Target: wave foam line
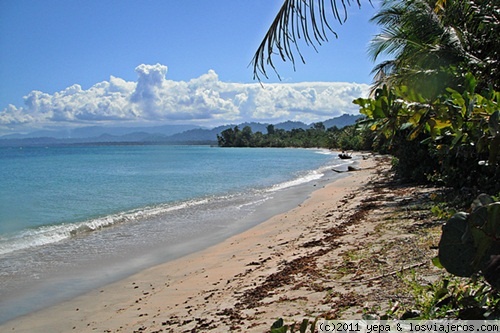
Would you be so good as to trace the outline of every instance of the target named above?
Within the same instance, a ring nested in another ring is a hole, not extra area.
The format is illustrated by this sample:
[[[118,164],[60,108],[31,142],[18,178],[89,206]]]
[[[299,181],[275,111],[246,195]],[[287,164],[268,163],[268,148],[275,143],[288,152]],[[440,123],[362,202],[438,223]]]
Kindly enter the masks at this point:
[[[57,225],[43,226],[23,231],[9,237],[0,237],[0,255],[2,255],[21,250],[57,243],[77,236],[96,231],[119,224],[145,218],[150,218],[162,214],[204,204],[208,203],[210,199],[206,199],[193,200],[182,202],[174,205],[170,204],[161,205],[153,207],[148,207],[110,215],[76,223],[65,223]]]
[[[322,178],[325,174],[317,170],[315,170],[301,177],[288,181],[277,184],[268,189],[267,192],[273,192],[285,189],[290,187],[299,185],[313,181]]]
[[[349,165],[354,163],[354,161],[347,161],[343,162],[333,165],[326,165],[316,170],[311,171],[305,175],[301,177],[272,186],[267,192],[273,192],[285,189],[290,187],[299,185],[313,181],[322,178],[328,170],[341,166]],[[330,152],[326,150],[325,154],[330,154]],[[324,153],[320,151],[319,153]]]

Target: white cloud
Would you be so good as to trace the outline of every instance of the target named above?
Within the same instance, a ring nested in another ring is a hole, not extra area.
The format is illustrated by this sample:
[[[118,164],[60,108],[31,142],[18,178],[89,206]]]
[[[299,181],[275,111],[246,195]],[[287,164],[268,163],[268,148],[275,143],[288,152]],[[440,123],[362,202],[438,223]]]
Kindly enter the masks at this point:
[[[138,76],[137,82],[130,82],[111,76],[109,81],[100,82],[86,90],[76,84],[52,95],[38,91],[33,91],[24,97],[24,106],[18,107],[10,105],[0,112],[0,127],[4,128],[53,126],[57,125],[106,124],[116,124],[122,122],[151,122],[196,124],[208,126],[247,121],[259,121],[276,122],[290,120],[297,120],[307,122],[320,121],[346,113],[357,114],[357,108],[352,102],[355,98],[367,95],[369,86],[365,84],[333,82],[317,82],[266,84],[253,83],[249,84],[221,82],[213,69],[189,82],[166,80],[168,67],[160,64],[152,65],[142,64],[135,69]]]

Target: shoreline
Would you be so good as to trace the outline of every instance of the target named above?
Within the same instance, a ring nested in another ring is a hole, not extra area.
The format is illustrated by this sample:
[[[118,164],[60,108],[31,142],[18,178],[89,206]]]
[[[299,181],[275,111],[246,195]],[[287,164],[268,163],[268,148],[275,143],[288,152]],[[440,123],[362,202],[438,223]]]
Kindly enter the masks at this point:
[[[240,191],[214,196],[204,196],[180,203],[177,207],[167,204],[158,206],[141,208],[129,218],[124,219],[126,223],[111,223],[111,227],[100,229],[96,232],[87,232],[53,244],[33,248],[30,252],[19,251],[2,257],[1,266],[6,269],[2,273],[0,296],[0,324],[21,316],[78,296],[100,287],[119,280],[143,270],[206,248],[216,244],[229,237],[242,232],[266,220],[270,217],[290,209],[304,201],[310,193],[339,176],[330,171],[326,164],[314,169],[297,173],[294,177],[271,186],[250,188],[246,191]],[[333,165],[342,164],[325,152],[326,158]],[[118,220],[125,214],[109,215],[113,220]],[[322,152],[315,148],[313,158]],[[108,216],[97,218],[107,221]],[[148,213],[148,209],[152,209],[153,214]]]
[[[226,331],[233,329],[248,332],[262,332],[268,330],[273,321],[279,317],[300,321],[307,313],[308,303],[318,296],[299,283],[291,289],[286,287],[300,275],[314,275],[308,268],[316,256],[326,252],[325,242],[320,236],[327,231],[339,233],[339,221],[366,199],[364,189],[368,183],[377,177],[379,161],[373,156],[366,160],[360,160],[361,170],[331,182],[313,192],[306,201],[287,212],[277,215],[262,223],[206,249],[142,271],[129,277],[59,304],[9,321],[0,326],[0,330],[19,332],[132,332],[175,332],[207,330]],[[375,226],[370,224],[358,226],[356,232],[349,237],[359,237],[370,232]],[[333,236],[328,252],[341,247],[344,252],[353,246],[336,244]],[[315,310],[322,312],[332,310],[329,303]],[[289,269],[279,269],[288,263]]]

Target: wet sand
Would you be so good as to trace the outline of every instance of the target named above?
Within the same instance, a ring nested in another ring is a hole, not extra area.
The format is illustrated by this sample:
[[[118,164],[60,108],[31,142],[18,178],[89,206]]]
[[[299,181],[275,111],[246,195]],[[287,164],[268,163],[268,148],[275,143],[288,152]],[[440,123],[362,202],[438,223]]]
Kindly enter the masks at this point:
[[[324,278],[313,267],[329,265],[327,261],[319,262],[319,258],[327,253],[334,258],[340,256],[340,252],[355,247],[375,228],[374,224],[358,224],[356,219],[357,209],[371,194],[363,189],[376,178],[380,168],[388,169],[387,160],[383,164],[377,157],[371,156],[360,162],[360,169],[315,191],[308,199],[297,207],[283,214],[278,215],[248,230],[207,249],[146,270],[73,299],[28,315],[15,319],[0,326],[1,332],[227,332],[231,330],[241,332],[266,332],[276,318],[283,317],[289,321],[300,321],[303,317],[332,310],[332,303],[323,301],[326,295],[319,282]],[[338,286],[342,292],[350,287]]]

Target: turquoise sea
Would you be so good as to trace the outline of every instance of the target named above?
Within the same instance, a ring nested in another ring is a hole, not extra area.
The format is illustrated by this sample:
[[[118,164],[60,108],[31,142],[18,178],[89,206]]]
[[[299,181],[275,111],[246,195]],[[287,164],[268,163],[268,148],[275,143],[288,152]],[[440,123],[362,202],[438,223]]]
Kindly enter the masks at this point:
[[[55,303],[124,277],[145,268],[201,249],[251,227],[276,214],[292,208],[305,199],[315,188],[339,176],[331,171],[332,167],[342,168],[347,162],[339,160],[336,153],[324,150],[304,149],[269,149],[223,148],[204,146],[126,146],[95,146],[25,147],[0,147],[0,323],[15,317]]]

